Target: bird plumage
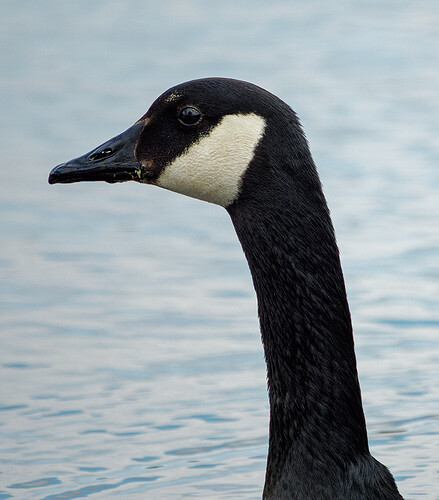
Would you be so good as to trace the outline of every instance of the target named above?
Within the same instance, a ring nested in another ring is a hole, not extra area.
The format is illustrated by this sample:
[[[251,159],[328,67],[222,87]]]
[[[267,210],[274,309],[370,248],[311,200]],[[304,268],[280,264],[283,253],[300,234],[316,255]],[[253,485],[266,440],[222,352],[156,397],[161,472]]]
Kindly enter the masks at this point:
[[[84,180],[105,180],[109,182],[132,180],[155,185],[224,206],[229,213],[249,264],[258,300],[258,310],[267,367],[270,408],[269,446],[264,499],[307,499],[394,500],[402,498],[389,471],[370,455],[357,372],[351,321],[337,245],[328,209],[313,160],[297,117],[288,105],[270,93],[252,84],[231,79],[211,78],[192,81],[171,88],[156,100],[146,114],[130,129],[86,155],[56,167],[50,175],[49,182],[74,182]]]

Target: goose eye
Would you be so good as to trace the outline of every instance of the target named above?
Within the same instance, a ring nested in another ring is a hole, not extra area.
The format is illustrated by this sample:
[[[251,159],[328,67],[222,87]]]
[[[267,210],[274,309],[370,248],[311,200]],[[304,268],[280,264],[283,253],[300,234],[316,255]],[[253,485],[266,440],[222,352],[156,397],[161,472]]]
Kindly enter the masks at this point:
[[[201,114],[199,110],[194,107],[190,106],[187,106],[180,110],[178,117],[179,121],[184,125],[189,126],[197,124],[201,119]]]

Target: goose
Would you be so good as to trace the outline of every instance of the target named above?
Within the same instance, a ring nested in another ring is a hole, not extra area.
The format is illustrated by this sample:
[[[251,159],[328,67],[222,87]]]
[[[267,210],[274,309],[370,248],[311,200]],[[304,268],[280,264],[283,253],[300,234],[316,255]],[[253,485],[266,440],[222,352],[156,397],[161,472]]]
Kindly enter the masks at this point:
[[[165,91],[133,126],[85,155],[57,166],[50,173],[49,184],[88,181],[122,182],[131,180],[160,187],[224,207],[229,214],[249,265],[257,299],[261,335],[265,354],[270,411],[268,454],[263,499],[387,500],[402,499],[391,472],[370,454],[357,371],[351,320],[337,245],[329,212],[316,168],[300,123],[294,111],[279,98],[254,84],[227,78],[204,78],[180,84]]]

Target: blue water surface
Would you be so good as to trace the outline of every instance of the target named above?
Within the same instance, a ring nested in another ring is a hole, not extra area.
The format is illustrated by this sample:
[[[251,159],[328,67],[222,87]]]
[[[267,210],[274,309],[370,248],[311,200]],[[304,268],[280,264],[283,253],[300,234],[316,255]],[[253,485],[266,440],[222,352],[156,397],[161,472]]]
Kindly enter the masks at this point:
[[[347,0],[295,2],[287,1],[106,1],[2,0],[0,7],[0,83],[2,106],[0,117],[0,328],[0,499],[94,499],[261,498],[267,449],[268,415],[264,360],[258,330],[256,301],[247,265],[225,210],[145,185],[91,183],[49,186],[46,178],[53,165],[84,153],[130,126],[162,91],[184,80],[207,76],[229,76],[258,83],[287,101],[301,118],[322,179],[335,224],[353,316],[358,363],[372,452],[393,471],[405,498],[439,499],[439,118],[439,2],[432,0],[419,3],[397,0],[351,2]]]

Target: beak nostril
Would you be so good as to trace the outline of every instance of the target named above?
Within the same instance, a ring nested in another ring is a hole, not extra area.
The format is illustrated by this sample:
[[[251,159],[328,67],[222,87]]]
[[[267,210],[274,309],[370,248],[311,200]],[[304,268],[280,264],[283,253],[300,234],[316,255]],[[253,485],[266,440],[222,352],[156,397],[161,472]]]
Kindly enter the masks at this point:
[[[106,148],[94,153],[92,153],[89,157],[88,159],[91,161],[95,161],[100,160],[112,155],[114,152],[114,150],[110,148]]]

